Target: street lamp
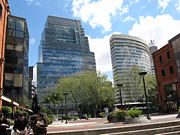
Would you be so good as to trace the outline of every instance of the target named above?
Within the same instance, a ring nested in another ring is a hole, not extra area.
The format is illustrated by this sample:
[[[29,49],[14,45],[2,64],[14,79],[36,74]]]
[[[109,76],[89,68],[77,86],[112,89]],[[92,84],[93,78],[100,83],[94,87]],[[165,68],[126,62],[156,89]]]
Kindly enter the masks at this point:
[[[122,93],[121,89],[123,85],[124,84],[117,84],[117,86],[119,89],[120,100],[121,108],[121,110],[123,106],[122,99]]]
[[[150,120],[151,118],[149,112],[149,107],[148,98],[146,90],[145,81],[144,76],[148,73],[146,72],[140,72],[139,74],[143,79],[143,83],[145,96],[146,107],[147,109],[146,108],[147,112],[147,119]]]
[[[63,94],[65,97],[65,111],[66,119],[65,124],[67,124],[67,99],[66,98],[68,94],[68,92],[63,92]]]

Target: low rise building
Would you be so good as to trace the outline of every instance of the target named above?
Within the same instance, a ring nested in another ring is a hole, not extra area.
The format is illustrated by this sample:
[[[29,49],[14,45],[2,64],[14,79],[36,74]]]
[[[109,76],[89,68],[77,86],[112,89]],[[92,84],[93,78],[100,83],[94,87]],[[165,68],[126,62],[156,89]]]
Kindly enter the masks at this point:
[[[158,94],[159,104],[161,110],[164,110],[171,109],[169,110],[176,109],[176,107],[179,107],[180,89],[180,34],[177,35],[168,41],[168,44],[153,53],[153,58],[156,76],[158,90]]]

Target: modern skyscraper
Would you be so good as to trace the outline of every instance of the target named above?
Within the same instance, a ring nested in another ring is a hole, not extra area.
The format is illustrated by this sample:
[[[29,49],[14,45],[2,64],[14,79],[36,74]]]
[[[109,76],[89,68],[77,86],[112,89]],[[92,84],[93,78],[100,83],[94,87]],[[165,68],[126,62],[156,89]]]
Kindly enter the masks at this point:
[[[146,71],[149,73],[151,73],[150,59],[150,55],[148,46],[146,42],[141,39],[137,37],[121,34],[113,34],[110,39],[110,43],[111,55],[113,71],[114,83],[117,84],[124,82],[125,82],[124,73],[128,73],[133,66],[138,66],[141,70]],[[123,87],[121,96],[123,102],[129,102],[130,100],[130,96],[127,91],[128,90],[124,88]],[[116,101],[119,102],[120,102],[120,97],[119,90],[116,90]],[[130,89],[136,91],[136,89],[134,88]],[[136,95],[131,95],[134,96]]]
[[[23,18],[18,17],[9,15],[8,18],[7,28],[6,37],[5,59],[4,78],[4,89],[3,94],[8,97],[19,103],[24,103],[26,99],[27,102],[28,90],[28,62],[29,42],[29,37],[26,20]]]
[[[39,61],[37,64],[37,85],[38,95],[40,99],[41,100],[43,96],[47,93],[49,89],[55,85],[60,77],[69,76],[73,75],[78,72],[89,71],[94,71],[96,70],[94,53],[90,52],[88,40],[84,33],[84,29],[83,29],[79,20],[75,20],[64,18],[49,16],[48,16],[46,24],[42,34],[42,37],[39,48]]]

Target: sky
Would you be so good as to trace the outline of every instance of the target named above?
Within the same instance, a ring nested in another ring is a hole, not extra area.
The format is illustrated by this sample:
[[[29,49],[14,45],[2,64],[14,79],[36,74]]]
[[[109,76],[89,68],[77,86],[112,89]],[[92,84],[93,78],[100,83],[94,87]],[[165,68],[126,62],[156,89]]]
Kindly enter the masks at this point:
[[[90,50],[95,53],[96,65],[97,71],[107,74],[110,80],[112,79],[112,69],[110,51],[109,38],[113,33],[117,33],[128,34],[133,36],[137,36],[144,39],[148,44],[150,40],[155,40],[155,44],[160,48],[165,45],[168,41],[170,39],[179,33],[180,33],[180,0],[9,0],[10,10],[12,15],[18,16],[26,18],[30,37],[29,38],[29,65],[35,65],[38,60],[38,48],[40,41],[42,32],[48,15],[56,16],[80,20],[85,31],[86,36],[88,36],[89,40]]]

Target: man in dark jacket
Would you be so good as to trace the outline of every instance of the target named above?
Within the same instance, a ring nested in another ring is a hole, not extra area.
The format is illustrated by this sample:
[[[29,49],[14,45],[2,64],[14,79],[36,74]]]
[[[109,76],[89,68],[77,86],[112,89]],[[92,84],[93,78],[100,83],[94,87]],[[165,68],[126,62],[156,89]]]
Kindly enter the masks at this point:
[[[7,135],[6,127],[7,129],[9,126],[9,122],[8,122],[6,118],[5,120],[3,113],[0,113],[0,134],[3,135]]]
[[[29,123],[27,119],[25,118],[23,113],[19,113],[18,115],[18,119],[16,120],[15,120],[13,128],[14,133],[13,134],[13,135],[18,134],[26,134],[28,125]]]

